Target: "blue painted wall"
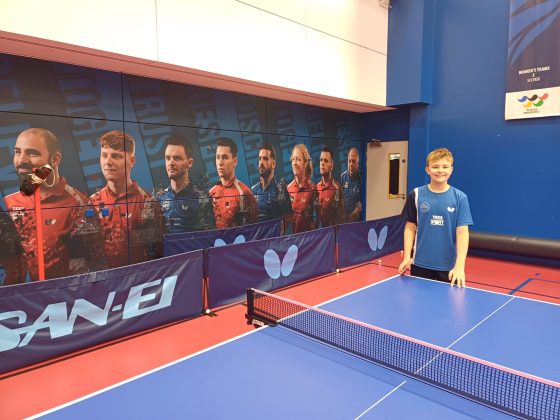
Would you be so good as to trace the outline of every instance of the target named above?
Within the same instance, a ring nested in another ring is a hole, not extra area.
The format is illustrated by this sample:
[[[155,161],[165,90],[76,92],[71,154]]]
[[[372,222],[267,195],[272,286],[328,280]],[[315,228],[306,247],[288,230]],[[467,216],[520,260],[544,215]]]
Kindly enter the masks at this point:
[[[388,104],[409,107],[409,188],[427,182],[423,170],[426,152],[437,147],[449,147],[455,155],[455,170],[451,183],[468,194],[477,231],[552,239],[560,239],[560,194],[557,187],[560,182],[560,117],[555,117],[508,121],[504,121],[504,107],[509,5],[509,0],[393,0],[389,23],[389,59]],[[367,115],[365,119],[365,138],[371,138],[381,131],[389,140],[393,133],[402,133],[405,118],[403,109]],[[395,112],[402,117],[400,123],[393,123]],[[380,121],[387,121],[387,125],[380,130]],[[405,27],[404,34],[394,35]],[[419,48],[423,56],[418,57]]]

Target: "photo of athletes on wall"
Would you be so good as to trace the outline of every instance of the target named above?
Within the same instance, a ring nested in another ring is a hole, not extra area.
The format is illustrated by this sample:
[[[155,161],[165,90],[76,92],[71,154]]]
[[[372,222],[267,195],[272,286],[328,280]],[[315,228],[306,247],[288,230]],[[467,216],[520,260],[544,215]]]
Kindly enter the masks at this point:
[[[0,178],[0,238],[7,247],[0,260],[0,286],[37,280],[37,249],[34,198],[19,193],[20,183],[35,170],[48,164],[54,169],[40,189],[46,279],[124,266],[161,257],[163,237],[167,234],[229,228],[273,220],[281,220],[281,234],[299,233],[337,224],[362,220],[361,122],[356,114],[228,92],[101,71],[0,54],[0,74],[10,88],[1,93],[0,168],[4,175]],[[44,76],[41,81],[33,76],[39,69]],[[32,62],[35,73],[28,71]]]

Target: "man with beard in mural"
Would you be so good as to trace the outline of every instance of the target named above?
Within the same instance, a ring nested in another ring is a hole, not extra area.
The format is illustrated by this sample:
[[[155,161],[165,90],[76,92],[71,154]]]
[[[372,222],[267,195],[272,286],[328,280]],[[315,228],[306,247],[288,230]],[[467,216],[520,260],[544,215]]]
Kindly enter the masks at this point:
[[[289,196],[285,184],[280,182],[275,178],[276,154],[273,146],[267,144],[262,146],[259,151],[259,164],[258,169],[260,178],[258,183],[251,187],[251,189],[257,200],[259,222],[268,220],[283,219],[281,234],[284,232],[291,221],[291,216],[292,210]]]
[[[28,178],[34,171],[48,164],[52,167],[52,171],[40,187],[42,214],[43,244],[46,278],[54,278],[91,271],[98,268],[100,259],[99,222],[91,203],[86,196],[69,185],[64,177],[60,176],[59,169],[62,157],[59,141],[51,131],[43,128],[30,128],[20,133],[15,142],[13,163],[21,182]],[[6,206],[21,238],[28,262],[27,267],[31,280],[38,280],[38,262],[34,197],[17,192],[5,197]]]
[[[189,142],[184,138],[175,136],[171,136],[166,140],[164,153],[166,169],[170,184],[158,197],[161,205],[166,226],[167,233],[173,233],[186,232],[200,230],[201,213],[201,198],[203,194],[194,186],[189,177],[189,172],[193,164],[193,152]]]

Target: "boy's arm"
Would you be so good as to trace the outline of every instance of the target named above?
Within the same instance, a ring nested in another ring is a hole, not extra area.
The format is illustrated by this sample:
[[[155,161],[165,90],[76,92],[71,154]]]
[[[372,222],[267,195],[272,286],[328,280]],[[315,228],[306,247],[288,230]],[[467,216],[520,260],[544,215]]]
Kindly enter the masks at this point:
[[[465,287],[465,263],[467,255],[469,243],[469,229],[468,225],[465,225],[456,227],[456,254],[457,252],[456,262],[454,267],[449,273],[449,278],[451,282],[452,287],[456,282],[458,287]]]
[[[409,271],[412,261],[412,256],[411,258],[412,249],[416,232],[416,224],[412,222],[407,221],[405,225],[404,232],[404,241],[403,260],[399,267],[399,273],[404,274],[408,269]]]
[[[417,211],[415,201],[416,191],[411,191],[408,195],[402,213],[402,217],[404,217],[406,221],[404,229],[403,259],[399,267],[398,272],[402,275],[408,270],[409,270],[412,263],[412,249],[414,242],[417,227],[416,223],[417,217]]]

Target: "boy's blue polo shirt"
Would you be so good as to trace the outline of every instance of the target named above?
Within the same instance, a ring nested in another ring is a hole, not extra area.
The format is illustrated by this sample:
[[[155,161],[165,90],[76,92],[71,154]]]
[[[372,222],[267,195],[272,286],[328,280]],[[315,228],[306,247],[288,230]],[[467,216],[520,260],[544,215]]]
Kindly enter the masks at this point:
[[[449,271],[454,267],[456,259],[456,228],[459,226],[472,225],[473,222],[468,201],[467,194],[451,186],[446,192],[440,193],[431,192],[426,184],[425,186],[414,189],[408,196],[403,213],[407,221],[415,223],[417,227],[414,249],[414,265],[428,269],[440,271]]]

